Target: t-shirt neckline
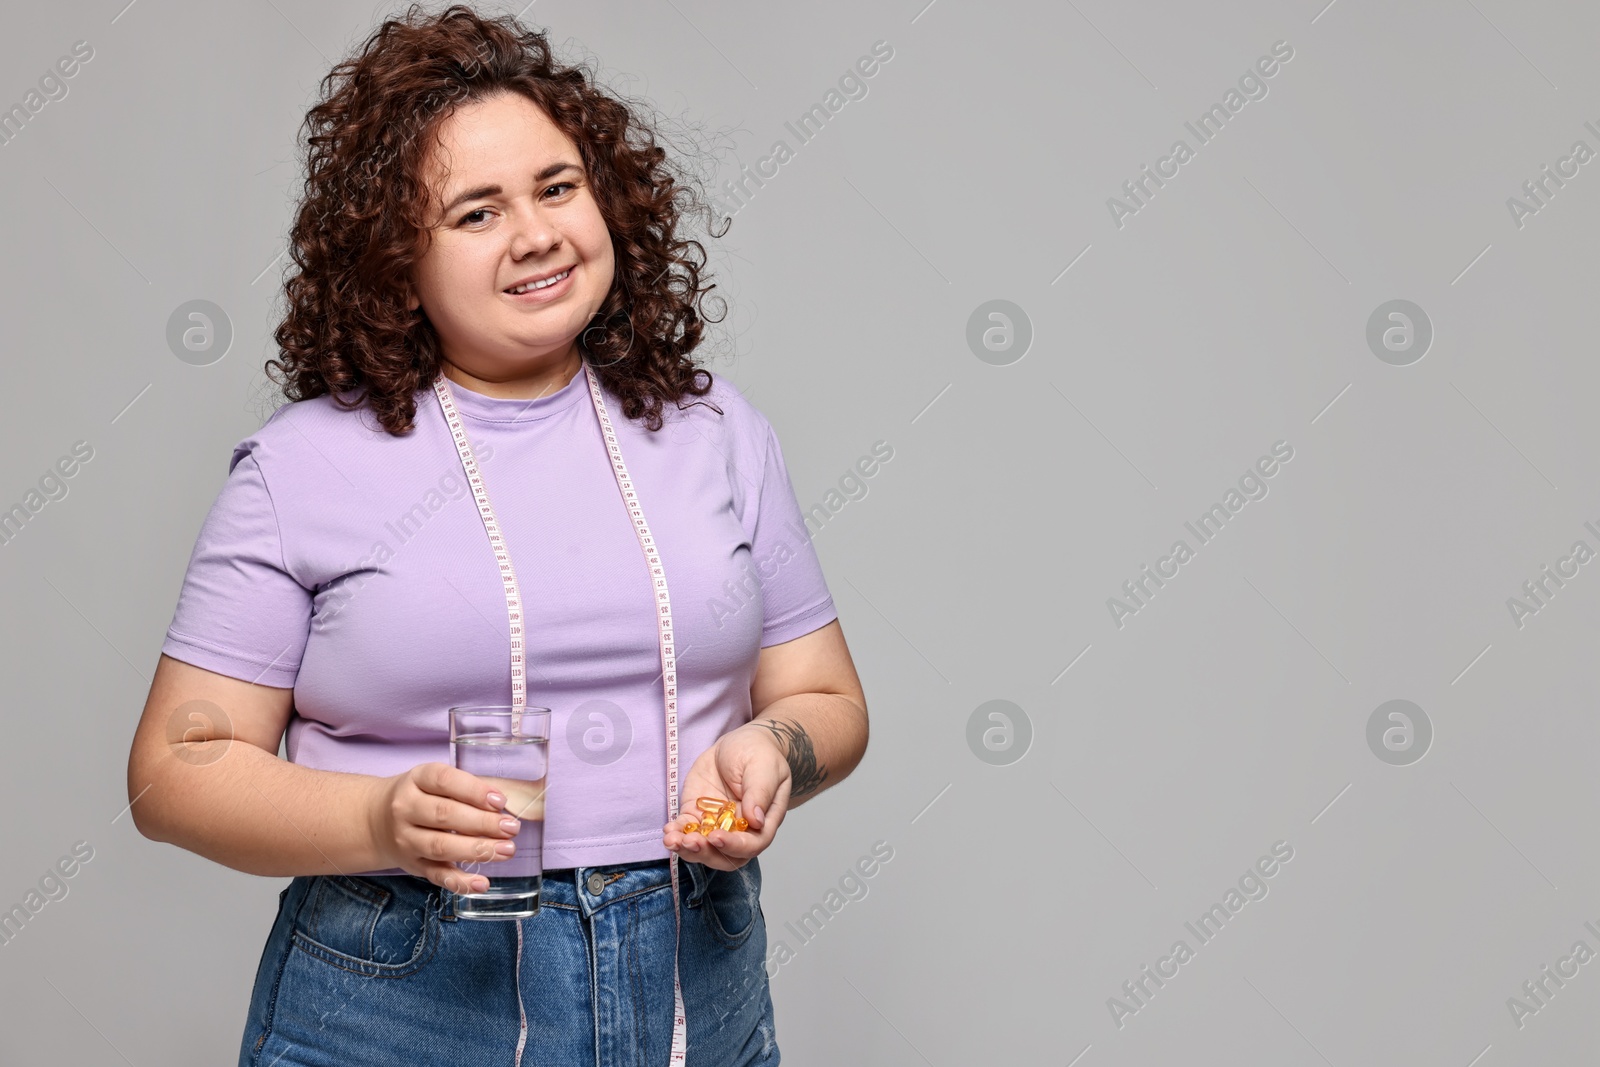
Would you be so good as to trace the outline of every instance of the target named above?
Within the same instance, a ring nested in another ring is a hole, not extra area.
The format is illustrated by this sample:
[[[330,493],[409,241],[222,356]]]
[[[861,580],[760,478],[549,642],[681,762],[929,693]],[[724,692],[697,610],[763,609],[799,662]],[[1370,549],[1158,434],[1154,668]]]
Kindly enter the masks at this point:
[[[464,416],[483,422],[518,423],[538,421],[559,413],[571,407],[587,394],[588,388],[585,370],[581,366],[567,384],[553,393],[530,399],[493,397],[470,389],[458,382],[448,379],[446,381],[456,408]],[[436,397],[432,403],[437,407]]]

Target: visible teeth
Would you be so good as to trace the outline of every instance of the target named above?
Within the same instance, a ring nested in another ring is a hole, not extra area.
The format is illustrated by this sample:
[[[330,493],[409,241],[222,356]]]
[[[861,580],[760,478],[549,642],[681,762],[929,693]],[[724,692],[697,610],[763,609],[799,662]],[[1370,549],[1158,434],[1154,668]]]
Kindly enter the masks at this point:
[[[557,275],[539,282],[534,283],[530,285],[517,287],[507,291],[513,294],[519,294],[547,287],[557,283],[567,277],[570,272],[570,268]]]

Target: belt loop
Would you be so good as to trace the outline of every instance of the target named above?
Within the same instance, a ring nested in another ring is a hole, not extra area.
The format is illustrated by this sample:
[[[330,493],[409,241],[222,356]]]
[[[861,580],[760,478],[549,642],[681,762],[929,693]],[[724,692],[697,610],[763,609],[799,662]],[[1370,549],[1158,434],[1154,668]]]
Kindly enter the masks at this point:
[[[453,896],[448,890],[441,886],[436,886],[435,899],[441,921],[450,922],[458,921],[454,909]]]

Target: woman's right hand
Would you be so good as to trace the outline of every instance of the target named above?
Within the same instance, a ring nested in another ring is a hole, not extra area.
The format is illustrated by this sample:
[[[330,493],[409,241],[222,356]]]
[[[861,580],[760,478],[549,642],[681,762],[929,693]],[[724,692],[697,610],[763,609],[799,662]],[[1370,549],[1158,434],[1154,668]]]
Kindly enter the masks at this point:
[[[368,817],[374,846],[385,866],[399,868],[455,893],[482,892],[488,888],[488,878],[461,871],[455,864],[491,862],[509,858],[500,848],[512,848],[518,822],[501,811],[507,802],[498,780],[479,777],[442,762],[428,762],[393,777],[380,779]]]

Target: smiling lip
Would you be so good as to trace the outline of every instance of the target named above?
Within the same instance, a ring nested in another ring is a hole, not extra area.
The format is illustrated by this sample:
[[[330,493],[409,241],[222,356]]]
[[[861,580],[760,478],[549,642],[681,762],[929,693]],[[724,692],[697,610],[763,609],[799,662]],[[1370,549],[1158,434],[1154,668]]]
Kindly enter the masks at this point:
[[[541,294],[560,289],[570,278],[570,272],[575,269],[575,264],[548,272],[524,278],[503,290],[507,295],[522,296]],[[557,276],[567,271],[569,277],[554,285],[524,293],[511,293],[513,289]]]

